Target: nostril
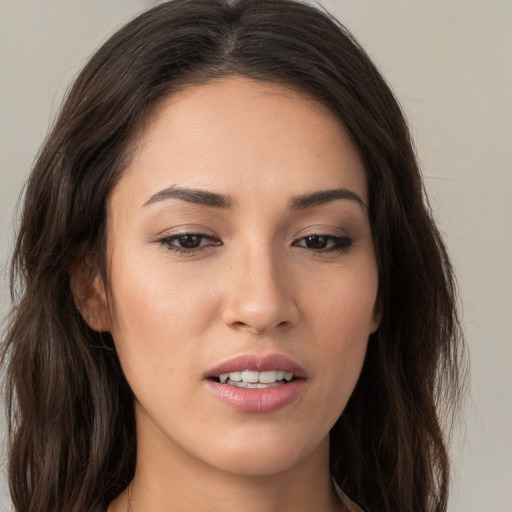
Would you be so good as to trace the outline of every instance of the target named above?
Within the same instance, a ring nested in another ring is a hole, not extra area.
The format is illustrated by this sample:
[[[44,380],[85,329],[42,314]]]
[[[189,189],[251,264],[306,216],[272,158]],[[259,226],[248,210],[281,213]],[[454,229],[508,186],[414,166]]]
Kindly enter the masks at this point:
[[[255,334],[263,334],[272,332],[276,329],[283,330],[287,329],[295,324],[299,316],[298,310],[294,302],[288,297],[275,298],[273,301],[271,296],[270,298],[247,293],[243,296],[243,290],[238,293],[242,296],[232,296],[224,305],[222,311],[222,319],[224,324],[236,330],[245,331]]]

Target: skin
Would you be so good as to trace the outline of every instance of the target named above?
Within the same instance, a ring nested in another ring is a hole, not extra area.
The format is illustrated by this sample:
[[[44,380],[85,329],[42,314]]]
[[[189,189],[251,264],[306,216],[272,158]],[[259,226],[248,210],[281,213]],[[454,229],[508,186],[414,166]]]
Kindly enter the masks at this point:
[[[135,394],[138,447],[136,472],[133,484],[110,505],[109,512],[127,511],[130,497],[132,512],[244,510],[250,512],[341,510],[333,491],[328,468],[328,432],[343,410],[359,378],[369,335],[377,329],[380,320],[376,302],[378,282],[376,261],[367,209],[367,183],[361,157],[341,123],[322,106],[303,94],[277,85],[233,77],[191,87],[167,98],[157,106],[139,142],[132,161],[109,198],[107,223],[108,289],[97,275],[80,305],[84,317],[94,329],[112,332],[124,373]],[[304,368],[307,382],[298,399],[276,411],[263,414],[240,412],[218,400],[205,385],[205,372],[235,355],[282,353]],[[217,193],[232,199],[230,208],[195,204],[179,198],[160,199],[154,196],[172,185]],[[316,191],[345,188],[361,199],[335,199],[300,209],[290,209],[290,200]],[[169,238],[189,232],[206,234],[198,248],[184,254],[174,250],[184,239]],[[325,248],[315,239],[305,237],[321,234],[327,236]],[[334,251],[337,239],[347,246]]]

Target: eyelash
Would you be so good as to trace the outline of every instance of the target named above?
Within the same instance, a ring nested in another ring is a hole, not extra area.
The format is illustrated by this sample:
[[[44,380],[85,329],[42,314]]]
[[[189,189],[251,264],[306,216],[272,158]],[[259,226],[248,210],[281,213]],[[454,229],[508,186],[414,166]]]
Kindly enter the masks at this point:
[[[207,234],[194,232],[187,232],[161,238],[155,241],[169,250],[179,254],[187,254],[196,253],[200,251],[205,250],[212,246],[218,246],[223,244],[217,239]],[[302,247],[313,252],[322,254],[334,252],[347,252],[356,240],[346,235],[342,236],[324,234],[322,233],[312,233],[294,241],[292,245],[296,247]],[[197,237],[201,238],[199,247],[188,248],[180,247],[173,244],[178,240],[187,238],[188,237]],[[298,243],[312,238],[324,239],[326,246],[317,249],[303,245]],[[206,245],[201,245],[204,240],[208,241]]]
[[[164,237],[157,240],[160,245],[165,246],[169,250],[181,254],[188,254],[200,251],[212,246],[222,245],[220,241],[214,237],[203,233],[193,232],[186,232],[178,234]],[[197,237],[201,238],[201,244],[203,240],[207,240],[210,242],[206,245],[200,245],[199,247],[189,248],[180,247],[172,244],[177,240],[181,239],[185,239],[187,237]]]
[[[342,236],[336,235],[331,235],[320,233],[313,233],[299,239],[296,241],[294,241],[292,245],[306,248],[314,252],[323,253],[328,253],[337,251],[340,252],[346,252],[352,246],[355,241],[354,239],[346,235]],[[297,243],[308,239],[312,239],[314,238],[321,239],[325,239],[326,247],[317,249],[310,247],[300,245]],[[331,244],[329,248],[329,243]]]

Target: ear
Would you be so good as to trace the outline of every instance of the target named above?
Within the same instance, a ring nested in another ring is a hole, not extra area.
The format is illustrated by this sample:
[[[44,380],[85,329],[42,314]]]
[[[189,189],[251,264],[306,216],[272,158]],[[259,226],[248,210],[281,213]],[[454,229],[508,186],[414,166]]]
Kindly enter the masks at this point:
[[[376,332],[379,327],[382,320],[383,314],[383,307],[382,300],[379,296],[375,303],[371,320],[370,325],[370,334]]]
[[[84,259],[74,265],[70,273],[70,286],[75,305],[84,320],[91,329],[100,332],[110,331],[111,327],[111,323],[107,299],[106,289],[100,273],[91,263],[90,259]]]

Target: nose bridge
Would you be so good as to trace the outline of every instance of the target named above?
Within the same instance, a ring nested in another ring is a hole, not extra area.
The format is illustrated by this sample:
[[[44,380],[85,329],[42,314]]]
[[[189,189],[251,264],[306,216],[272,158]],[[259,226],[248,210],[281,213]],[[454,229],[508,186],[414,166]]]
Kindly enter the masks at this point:
[[[267,244],[247,245],[242,248],[233,255],[230,278],[231,282],[223,313],[225,323],[232,327],[242,328],[255,333],[265,333],[277,327],[292,326],[298,320],[298,310],[295,303],[293,292],[293,284],[287,275],[285,256],[268,242]]]

